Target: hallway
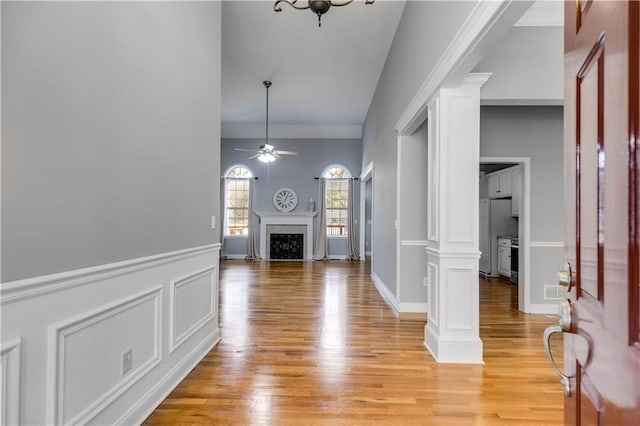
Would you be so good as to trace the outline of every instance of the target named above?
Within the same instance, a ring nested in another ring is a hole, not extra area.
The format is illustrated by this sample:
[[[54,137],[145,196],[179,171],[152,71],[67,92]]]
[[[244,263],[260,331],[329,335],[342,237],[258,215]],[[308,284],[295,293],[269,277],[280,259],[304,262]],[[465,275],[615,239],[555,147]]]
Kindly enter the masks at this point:
[[[153,413],[145,424],[412,424],[452,425],[471,424],[547,425],[562,424],[563,401],[561,387],[545,357],[541,341],[544,328],[556,320],[549,316],[520,314],[514,307],[517,289],[502,279],[480,280],[480,332],[484,345],[484,365],[436,364],[423,345],[425,319],[413,314],[399,318],[381,297],[370,279],[368,262],[263,262],[223,261],[221,265],[220,284],[222,340]],[[559,341],[554,343],[555,356],[562,360]]]

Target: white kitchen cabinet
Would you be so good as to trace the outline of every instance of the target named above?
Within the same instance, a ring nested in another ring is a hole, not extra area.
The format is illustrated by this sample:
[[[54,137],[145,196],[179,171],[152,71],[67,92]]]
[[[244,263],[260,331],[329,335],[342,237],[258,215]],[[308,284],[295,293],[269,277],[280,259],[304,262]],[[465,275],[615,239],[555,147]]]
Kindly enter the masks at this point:
[[[510,277],[511,271],[511,244],[509,238],[498,238],[498,273],[503,276]]]
[[[512,181],[511,185],[512,195],[512,217],[519,217],[520,206],[520,202],[522,191],[522,176],[521,165],[512,168]]]
[[[512,169],[500,170],[502,171],[495,172],[489,175],[488,192],[490,198],[499,198],[510,197],[512,194]]]

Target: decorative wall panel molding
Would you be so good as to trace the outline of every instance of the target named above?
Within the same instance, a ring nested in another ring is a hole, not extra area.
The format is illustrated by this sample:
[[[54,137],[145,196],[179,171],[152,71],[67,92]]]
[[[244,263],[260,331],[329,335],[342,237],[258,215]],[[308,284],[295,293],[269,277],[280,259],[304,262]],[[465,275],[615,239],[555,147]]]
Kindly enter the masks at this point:
[[[427,276],[428,284],[427,288],[428,294],[428,307],[429,321],[434,323],[435,327],[438,325],[439,311],[439,304],[440,304],[438,291],[439,285],[439,268],[437,263],[428,262],[427,267]]]
[[[438,258],[443,259],[479,259],[482,253],[478,252],[456,251],[450,251],[442,250],[432,247],[428,247],[425,249],[428,255],[438,256]]]
[[[6,346],[12,342],[3,341],[3,362],[6,366],[6,403],[2,404],[7,424],[65,424],[72,423],[115,424],[154,387],[158,386],[156,394],[168,394],[177,384],[175,376],[185,374],[219,341],[218,310],[218,272],[220,244],[200,247],[60,274],[2,284],[2,295],[10,295],[13,299],[2,306],[2,334],[4,338],[18,336],[23,343],[10,350]],[[180,344],[179,350],[168,352],[174,335]],[[173,283],[179,284],[171,307],[169,297]],[[131,348],[131,368],[125,368],[125,354]],[[15,397],[19,398],[19,421],[13,421],[18,411]],[[201,305],[189,307],[196,297]],[[133,423],[141,423],[145,417],[137,417]],[[169,338],[174,323],[176,332]],[[13,372],[29,371],[21,376]],[[5,292],[6,284],[14,286]],[[171,310],[178,314],[171,319]],[[171,380],[163,379],[174,373]]]
[[[220,243],[191,248],[113,263],[65,272],[3,283],[0,287],[0,303],[3,305],[30,298],[64,290],[97,281],[111,278],[123,274],[127,274],[195,256],[214,250],[220,250]]]
[[[88,424],[105,408],[162,361],[161,335],[162,317],[162,285],[157,285],[143,292],[118,301],[49,327],[49,343],[47,424]],[[131,371],[114,380],[115,373],[119,373],[121,348],[103,347],[100,338],[133,348],[133,359]],[[127,324],[133,319],[148,327],[145,333],[127,333]],[[138,351],[146,342],[136,342],[144,335],[148,335],[152,345],[147,357],[139,360],[140,353],[149,352],[142,349]],[[120,329],[123,334],[112,336],[112,329]],[[104,363],[99,364],[100,359],[95,358],[103,358]]]
[[[401,240],[400,243],[401,246],[412,246],[427,247],[429,244],[429,242],[425,240]]]
[[[170,282],[170,308],[169,353],[172,353],[199,330],[216,317],[218,309],[218,270],[216,266],[194,272],[184,277]]]
[[[0,354],[0,424],[5,425],[16,425],[20,424],[20,419],[21,371],[21,339],[20,338],[3,342]]]
[[[563,248],[564,246],[564,242],[560,241],[530,241],[529,246],[532,247],[536,247]]]
[[[469,287],[475,282],[477,285],[477,276],[474,282],[473,268],[450,267],[445,268],[445,280],[447,288],[446,305],[446,326],[448,330],[472,330],[473,324],[472,313],[474,309],[472,305],[474,301],[468,295],[473,293],[473,289]]]

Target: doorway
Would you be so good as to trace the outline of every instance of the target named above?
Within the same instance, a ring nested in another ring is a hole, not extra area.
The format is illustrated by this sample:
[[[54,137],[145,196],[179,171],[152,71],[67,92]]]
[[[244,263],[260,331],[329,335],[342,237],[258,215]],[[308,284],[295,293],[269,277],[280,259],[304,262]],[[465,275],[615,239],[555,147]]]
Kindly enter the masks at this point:
[[[517,286],[517,309],[522,312],[529,312],[530,286],[530,252],[529,248],[530,232],[530,157],[480,157],[480,226],[480,249],[490,250],[490,255],[481,257],[480,268],[489,277],[504,277]],[[483,245],[483,236],[489,239]],[[495,211],[496,215],[492,218],[491,211]]]
[[[373,243],[374,222],[373,211],[373,173],[374,167],[372,161],[365,168],[360,177],[360,231],[359,246],[360,260],[365,262],[368,255],[372,259],[374,250]]]

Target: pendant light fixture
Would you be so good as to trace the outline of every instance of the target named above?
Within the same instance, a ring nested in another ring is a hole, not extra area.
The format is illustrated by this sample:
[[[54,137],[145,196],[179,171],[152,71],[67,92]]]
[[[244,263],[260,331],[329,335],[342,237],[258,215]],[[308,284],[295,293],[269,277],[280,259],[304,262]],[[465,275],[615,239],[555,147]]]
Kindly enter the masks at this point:
[[[285,3],[296,9],[301,10],[309,9],[318,16],[318,26],[321,27],[321,16],[327,12],[332,6],[338,7],[345,6],[353,2],[353,0],[338,1],[322,0],[308,0],[306,5],[297,5],[297,0],[277,0],[274,5],[274,12],[281,12],[282,10],[280,3]],[[365,0],[365,4],[372,4],[376,0]]]

